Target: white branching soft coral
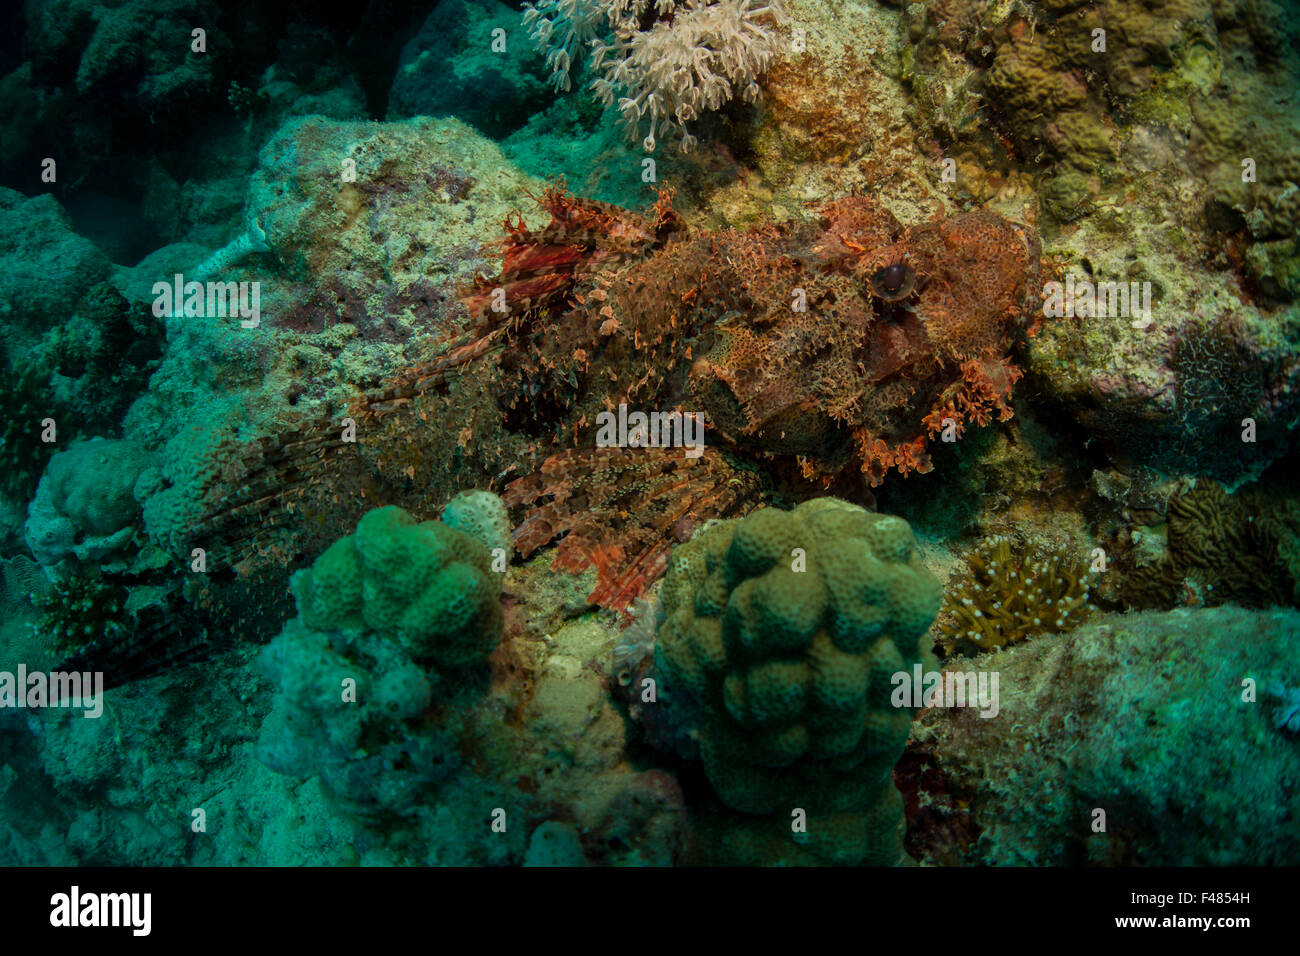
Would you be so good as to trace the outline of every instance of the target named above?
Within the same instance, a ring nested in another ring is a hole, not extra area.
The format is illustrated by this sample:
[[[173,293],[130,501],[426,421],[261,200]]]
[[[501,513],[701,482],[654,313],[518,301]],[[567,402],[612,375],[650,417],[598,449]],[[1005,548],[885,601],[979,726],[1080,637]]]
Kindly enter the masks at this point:
[[[616,103],[630,138],[638,137],[643,119],[650,117],[645,147],[652,151],[658,138],[674,126],[682,128],[682,151],[688,150],[697,142],[685,126],[705,112],[716,110],[737,97],[752,103],[762,94],[757,80],[774,59],[775,39],[770,27],[781,15],[778,0],[540,0],[525,5],[524,22],[540,49],[549,49],[548,62],[556,89],[570,89],[570,75],[581,47],[590,48],[589,66],[597,75],[591,85],[607,107]]]
[[[546,67],[552,72],[551,80],[557,91],[571,89],[570,73],[580,48],[588,47],[609,29],[613,7],[627,6],[620,2],[612,4],[603,0],[539,0],[524,4],[523,25],[531,28],[531,37],[542,51],[549,50]]]

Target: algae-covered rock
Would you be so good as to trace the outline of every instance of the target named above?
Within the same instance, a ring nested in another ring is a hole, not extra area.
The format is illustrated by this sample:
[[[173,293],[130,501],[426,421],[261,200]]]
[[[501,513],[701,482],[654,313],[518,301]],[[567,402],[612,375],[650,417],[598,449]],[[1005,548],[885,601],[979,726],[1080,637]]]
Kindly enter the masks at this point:
[[[67,214],[52,195],[42,195],[28,198],[12,190],[0,188],[0,256],[6,264],[0,275],[0,315],[10,330],[43,331],[48,324],[61,322],[90,288],[107,277],[112,265],[93,243],[76,233]]]
[[[534,218],[525,191],[536,184],[505,161],[498,147],[459,120],[422,118],[392,123],[338,121],[317,115],[292,117],[268,137],[242,199],[244,233],[206,257],[189,242],[165,247],[118,278],[129,301],[149,307],[154,283],[180,272],[189,278],[260,283],[260,325],[246,329],[236,317],[164,317],[169,348],[147,394],[126,417],[127,434],[159,443],[188,427],[214,422],[213,405],[235,402],[244,418],[238,424],[244,437],[278,416],[345,406],[361,382],[383,381],[436,355],[466,313],[454,294],[459,283],[488,266],[484,254],[499,237],[501,221],[514,209]],[[436,456],[422,455],[421,486],[430,486]],[[202,471],[201,462],[178,463],[181,470]]]
[[[1102,441],[1114,461],[1122,467],[1146,466],[1169,472],[1208,473],[1231,484],[1256,475],[1287,453],[1294,443],[1294,423],[1300,407],[1300,362],[1295,358],[1300,337],[1300,309],[1294,305],[1269,312],[1247,302],[1231,282],[1185,262],[1148,227],[1137,228],[1122,241],[1098,248],[1099,236],[1090,224],[1069,239],[1068,251],[1096,271],[1097,283],[1151,292],[1151,312],[1144,318],[1139,309],[1096,311],[1091,315],[1048,319],[1024,351],[1028,371],[1061,414],[1071,416]],[[1072,268],[1079,281],[1094,281],[1077,266]]]
[[[1300,751],[1288,723],[1300,690],[1300,614],[1292,610],[1253,611],[1226,608],[1105,616],[1067,634],[1050,635],[957,665],[962,672],[999,674],[999,711],[989,720],[966,708],[927,708],[915,722],[909,753],[931,768],[918,780],[899,784],[918,795],[909,841],[923,858],[950,863],[994,865],[1095,864],[1167,866],[1295,865],[1300,862],[1300,831],[1293,825],[1300,813]],[[963,831],[974,836],[964,846],[951,835]]]
[[[1017,172],[1036,169],[1046,228],[1098,215],[1114,223],[1113,235],[1123,235],[1142,223],[1159,224],[1162,233],[1203,233],[1216,271],[1239,267],[1268,299],[1288,301],[1297,295],[1295,229],[1300,211],[1295,144],[1299,120],[1288,95],[1300,82],[1296,21],[1274,0],[1165,0],[1040,0],[1010,4],[989,0],[930,0],[900,4],[906,79],[913,93],[910,110],[918,127],[931,129],[944,155],[956,160],[954,192],[984,202],[994,198]]]
[[[831,497],[807,502],[790,513],[766,508],[740,520],[717,523],[674,551],[662,594],[664,615],[656,654],[665,675],[665,689],[693,700],[700,707],[699,739],[705,772],[723,804],[740,814],[725,830],[723,856],[746,862],[896,862],[901,808],[888,776],[905,742],[911,711],[890,705],[891,677],[921,660],[920,639],[937,613],[939,583],[921,567],[907,523]],[[791,813],[807,813],[807,834],[791,833]]]
[[[511,209],[523,208],[528,180],[505,163],[498,148],[458,120],[420,118],[390,123],[342,122],[311,116],[290,119],[266,142],[249,185],[246,219],[263,233],[270,256],[285,266],[285,279],[304,280],[309,291],[271,300],[264,311],[281,315],[282,326],[317,329],[323,321],[312,312],[333,309],[328,321],[350,320],[372,339],[395,342],[440,329],[454,308],[447,281],[468,277],[479,263],[479,243],[496,238],[499,223]],[[311,297],[317,291],[330,293],[329,301]]]

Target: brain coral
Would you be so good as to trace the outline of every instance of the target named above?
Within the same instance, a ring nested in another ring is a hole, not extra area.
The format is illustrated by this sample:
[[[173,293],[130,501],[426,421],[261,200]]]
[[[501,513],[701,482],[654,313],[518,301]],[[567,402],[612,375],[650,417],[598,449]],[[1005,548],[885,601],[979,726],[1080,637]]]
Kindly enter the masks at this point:
[[[360,520],[355,534],[337,541],[307,570],[294,578],[295,592],[304,625],[317,630],[374,630],[394,638],[415,660],[432,660],[441,666],[467,666],[493,650],[501,634],[500,577],[491,571],[491,555],[483,541],[436,521],[418,522],[402,508],[388,506],[369,512]]]
[[[733,862],[896,862],[900,849],[896,835],[902,807],[889,775],[903,748],[912,714],[890,705],[891,677],[920,661],[919,639],[934,619],[940,600],[939,584],[919,563],[908,524],[831,497],[806,502],[791,512],[765,508],[739,520],[717,523],[674,551],[665,583],[657,653],[667,689],[692,699],[700,709],[699,741],[706,775],[723,804],[742,815],[726,827],[721,853]],[[786,829],[799,808],[807,813],[807,833]]]
[[[1227,603],[1261,607],[1300,604],[1300,509],[1287,492],[1264,485],[1240,489],[1230,495],[1214,480],[1200,477],[1193,486],[1174,495],[1168,502],[1165,551],[1156,561],[1136,566],[1124,576],[1119,598],[1127,608],[1171,608],[1188,603],[1215,606]]]

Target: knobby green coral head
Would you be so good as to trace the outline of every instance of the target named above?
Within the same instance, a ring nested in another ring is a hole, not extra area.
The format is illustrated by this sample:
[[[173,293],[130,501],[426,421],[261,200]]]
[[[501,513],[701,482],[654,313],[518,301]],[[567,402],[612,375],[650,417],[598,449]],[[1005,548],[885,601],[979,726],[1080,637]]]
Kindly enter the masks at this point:
[[[496,646],[502,630],[501,575],[493,571],[488,545],[474,537],[436,521],[420,522],[400,507],[388,506],[371,511],[360,520],[355,533],[336,542],[309,569],[294,577],[294,587],[300,613],[306,626],[319,630],[376,631],[392,636],[416,659],[430,660],[445,667],[463,667],[481,660]]]

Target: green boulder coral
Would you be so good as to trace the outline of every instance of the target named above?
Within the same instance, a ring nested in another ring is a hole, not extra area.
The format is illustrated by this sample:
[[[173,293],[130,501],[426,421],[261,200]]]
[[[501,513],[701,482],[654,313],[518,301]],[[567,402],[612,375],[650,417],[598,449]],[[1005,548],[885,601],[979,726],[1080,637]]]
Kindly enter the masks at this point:
[[[890,703],[894,674],[910,671],[921,658],[920,640],[935,617],[941,596],[938,582],[920,564],[908,524],[832,497],[804,503],[790,513],[766,508],[739,520],[717,523],[674,551],[662,594],[664,619],[659,629],[657,655],[668,689],[691,697],[701,710],[698,734],[705,773],[722,803],[742,815],[726,826],[724,858],[732,862],[896,862],[902,809],[889,775],[904,746],[913,713]],[[792,828],[790,820],[801,810],[807,814],[807,833]]]
[[[257,749],[259,760],[277,771],[302,777],[319,776],[323,787],[346,808],[370,819],[418,819],[459,764],[457,716],[473,706],[482,686],[461,669],[485,659],[502,635],[501,576],[493,570],[488,546],[482,540],[436,521],[419,522],[401,507],[386,506],[366,513],[353,534],[340,539],[293,579],[299,613],[258,657],[258,668],[277,688],[272,707],[264,722]],[[435,702],[446,711],[434,716]]]
[[[371,511],[361,519],[354,534],[339,540],[322,554],[311,568],[295,576],[294,587],[303,624],[316,630],[367,630],[381,632],[395,640],[415,659],[430,659],[443,666],[462,667],[481,659],[494,648],[501,634],[500,575],[492,571],[490,551],[483,541],[436,521],[419,522],[400,507],[388,506]]]

